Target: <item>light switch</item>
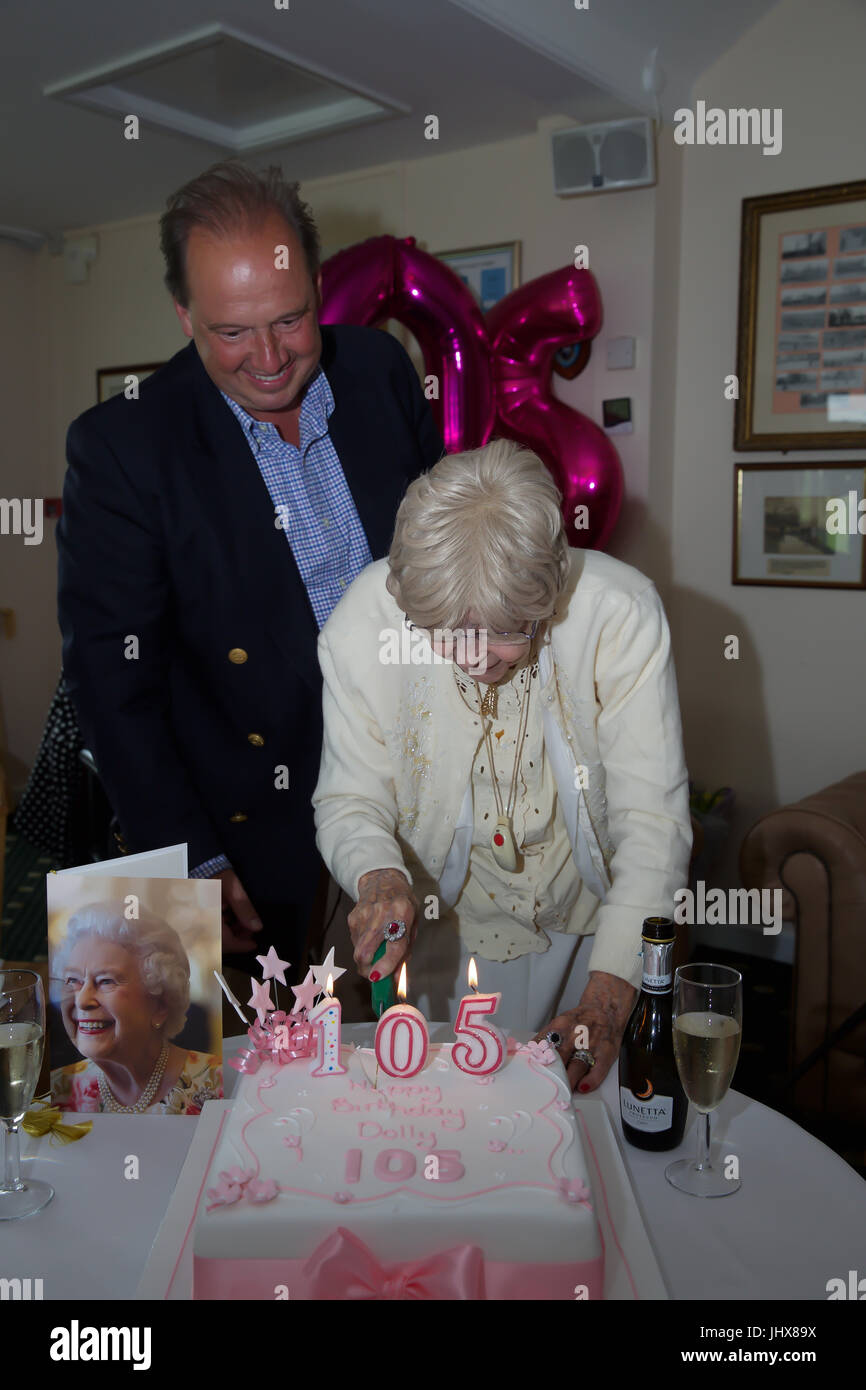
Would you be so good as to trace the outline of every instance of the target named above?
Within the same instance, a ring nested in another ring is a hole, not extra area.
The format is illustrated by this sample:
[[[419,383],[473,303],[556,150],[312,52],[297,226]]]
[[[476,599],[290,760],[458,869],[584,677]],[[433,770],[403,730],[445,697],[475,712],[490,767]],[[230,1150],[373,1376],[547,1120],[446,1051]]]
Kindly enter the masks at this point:
[[[628,336],[615,338],[608,340],[606,349],[607,357],[607,366],[608,370],[623,369],[632,369],[635,365],[635,337]]]

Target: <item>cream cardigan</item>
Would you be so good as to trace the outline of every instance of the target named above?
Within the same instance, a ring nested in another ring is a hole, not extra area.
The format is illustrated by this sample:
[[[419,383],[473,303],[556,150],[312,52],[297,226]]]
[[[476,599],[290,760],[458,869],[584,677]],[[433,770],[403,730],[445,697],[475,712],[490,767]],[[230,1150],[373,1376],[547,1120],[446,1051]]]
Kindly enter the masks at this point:
[[[677,691],[667,620],[655,586],[638,571],[601,552],[572,549],[570,575],[540,649],[539,682],[545,740],[578,873],[601,904],[587,925],[596,934],[588,967],[640,984],[641,925],[646,915],[672,915],[674,891],[686,885],[692,837]],[[386,588],[387,560],[368,565],[349,588],[320,632],[318,649],[323,678],[324,743],[319,778],[314,797],[318,847],[333,876],[354,900],[359,879],[373,869],[394,868],[406,873],[421,901],[432,892],[447,906],[455,903],[465,880],[472,840],[471,766],[482,736],[481,725],[467,722],[449,663],[387,664],[389,632],[402,637],[406,620]],[[425,644],[412,643],[413,656],[430,652]]]

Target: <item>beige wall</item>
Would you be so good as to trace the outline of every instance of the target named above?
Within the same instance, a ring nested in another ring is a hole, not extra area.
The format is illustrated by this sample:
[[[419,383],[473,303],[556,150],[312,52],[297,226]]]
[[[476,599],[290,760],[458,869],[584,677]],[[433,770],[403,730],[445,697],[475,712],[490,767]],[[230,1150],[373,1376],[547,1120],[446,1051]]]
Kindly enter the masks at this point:
[[[306,183],[301,190],[320,224],[324,256],[364,238],[385,233],[415,236],[420,247],[433,251],[511,240],[521,241],[523,281],[571,263],[575,243],[585,243],[604,298],[605,326],[586,371],[573,382],[555,381],[559,398],[599,420],[605,395],[633,395],[636,434],[616,440],[627,475],[628,505],[612,549],[627,560],[641,538],[636,533],[650,490],[649,442],[654,220],[660,192],[655,189],[563,200],[553,194],[548,130],[565,119],[548,121],[535,135],[470,150]],[[96,232],[100,249],[85,284],[66,284],[60,257],[0,248],[0,272],[15,283],[9,318],[21,335],[14,349],[6,338],[13,389],[10,394],[13,439],[0,496],[31,486],[27,479],[38,474],[46,495],[60,493],[65,465],[64,442],[69,421],[95,401],[97,367],[164,360],[186,343],[163,287],[156,215],[72,232]],[[23,555],[21,541],[0,543],[4,564],[1,607],[13,601],[19,616],[19,636],[0,647],[0,698],[5,706],[13,786],[21,787],[36,749],[59,668],[59,645],[54,604],[55,547],[51,523],[43,545]],[[608,373],[603,366],[603,338],[630,333],[639,340],[636,371]],[[664,566],[665,537],[647,554],[647,568]],[[24,360],[39,362],[39,379],[25,369]]]
[[[721,879],[733,881],[736,848],[749,822],[768,808],[825,785],[866,763],[862,715],[866,652],[863,593],[733,587],[730,575],[732,508],[732,405],[723,397],[723,378],[734,370],[741,198],[857,177],[864,103],[860,64],[866,45],[866,16],[847,0],[829,0],[818,10],[802,0],[784,0],[698,83],[692,96],[722,107],[759,104],[784,109],[784,151],[774,158],[748,148],[677,148],[668,126],[658,139],[659,179],[656,189],[560,200],[552,193],[548,133],[558,120],[521,139],[305,184],[302,191],[319,220],[325,255],[370,235],[411,235],[431,251],[519,238],[524,282],[570,261],[574,243],[586,242],[605,305],[605,326],[582,377],[554,387],[563,400],[599,420],[604,396],[631,395],[636,433],[616,440],[626,473],[627,501],[610,549],[657,580],[671,617],[690,773],[700,784],[735,786],[741,811]],[[12,329],[0,342],[8,422],[0,496],[60,491],[67,423],[95,400],[96,367],[166,358],[185,343],[162,285],[155,216],[97,229],[100,252],[86,285],[66,285],[59,259],[0,247],[0,279]],[[54,607],[54,544],[49,523],[43,547],[25,548],[17,537],[0,539],[0,607],[13,601],[20,619],[15,641],[0,640],[0,693],[5,709],[14,783],[20,784],[35,751],[60,659]],[[603,364],[605,338],[626,334],[637,338],[636,371],[608,373]],[[740,661],[723,660],[723,639],[732,632],[740,637]],[[863,456],[833,450],[831,460]]]
[[[694,777],[712,786],[733,785],[741,808],[726,867],[731,882],[742,832],[760,814],[866,767],[863,709],[866,698],[866,596],[865,592],[737,586],[731,585],[732,475],[734,461],[782,460],[781,454],[732,452],[733,404],[723,398],[723,376],[735,370],[741,198],[863,178],[862,133],[866,102],[862,65],[866,46],[866,14],[850,0],[785,0],[748,33],[696,86],[692,97],[723,108],[757,105],[783,109],[783,149],[777,156],[763,156],[759,148],[687,147],[684,164],[678,328],[675,367],[676,401],[673,458],[673,594],[669,609],[673,627],[689,767]],[[788,461],[864,459],[865,450],[789,454]],[[725,635],[740,636],[740,660],[723,659]],[[664,377],[666,364],[656,361],[655,370]]]

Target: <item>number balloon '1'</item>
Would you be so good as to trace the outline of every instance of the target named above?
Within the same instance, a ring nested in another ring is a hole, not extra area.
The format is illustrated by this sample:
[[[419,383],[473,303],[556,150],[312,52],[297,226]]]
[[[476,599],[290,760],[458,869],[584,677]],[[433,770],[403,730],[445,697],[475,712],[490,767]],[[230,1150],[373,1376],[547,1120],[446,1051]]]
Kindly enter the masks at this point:
[[[420,345],[427,372],[439,380],[439,398],[430,401],[449,453],[483,446],[492,436],[512,438],[532,449],[546,463],[563,494],[563,515],[570,543],[600,550],[610,537],[622,503],[623,477],[619,457],[610,439],[593,420],[556,399],[551,390],[552,358],[563,345],[596,337],[602,325],[601,297],[592,272],[567,267],[553,271],[511,292],[483,316],[468,288],[444,263],[416,247],[414,237],[400,239],[385,235],[367,240],[337,253],[322,264],[323,296],[321,322],[373,325],[391,317],[408,326]]]

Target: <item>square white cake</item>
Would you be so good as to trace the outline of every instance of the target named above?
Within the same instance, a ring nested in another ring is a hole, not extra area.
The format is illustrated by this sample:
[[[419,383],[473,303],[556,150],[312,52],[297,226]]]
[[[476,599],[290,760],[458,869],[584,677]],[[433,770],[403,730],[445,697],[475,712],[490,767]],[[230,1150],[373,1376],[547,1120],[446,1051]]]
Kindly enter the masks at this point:
[[[344,1074],[312,1077],[310,1059],[279,1065],[267,1060],[255,1074],[241,1077],[232,1111],[224,1118],[200,1193],[194,1232],[194,1299],[347,1299],[394,1298],[465,1299],[602,1298],[603,1254],[587,1166],[564,1069],[558,1058],[547,1066],[528,1048],[511,1053],[499,1071],[489,1078],[471,1078],[453,1063],[450,1044],[431,1045],[424,1069],[409,1080],[396,1080],[380,1071],[376,1087],[373,1052],[342,1047]]]

